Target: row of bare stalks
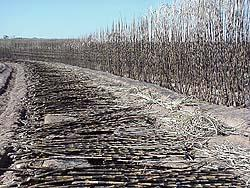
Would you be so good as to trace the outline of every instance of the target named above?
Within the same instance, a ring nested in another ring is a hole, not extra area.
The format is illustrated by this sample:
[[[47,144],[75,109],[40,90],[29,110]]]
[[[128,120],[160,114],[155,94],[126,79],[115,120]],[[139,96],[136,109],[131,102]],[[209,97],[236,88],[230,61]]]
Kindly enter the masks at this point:
[[[6,56],[17,57],[26,55],[33,59],[46,58],[98,70],[107,71],[114,74],[157,84],[181,93],[194,96],[202,100],[217,104],[222,104],[230,106],[249,106],[250,96],[250,10],[250,0],[181,0],[171,5],[164,5],[156,10],[149,10],[147,14],[139,19],[134,19],[131,23],[127,23],[122,20],[117,21],[113,23],[112,27],[101,30],[91,35],[78,39],[57,40],[27,39],[22,39],[2,40],[0,44],[2,56]]]

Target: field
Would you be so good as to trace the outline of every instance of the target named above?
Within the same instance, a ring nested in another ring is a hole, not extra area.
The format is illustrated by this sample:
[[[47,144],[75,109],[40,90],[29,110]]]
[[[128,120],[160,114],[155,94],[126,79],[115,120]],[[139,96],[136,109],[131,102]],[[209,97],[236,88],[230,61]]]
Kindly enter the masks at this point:
[[[249,106],[250,101],[249,94],[250,90],[249,83],[250,68],[249,64],[250,58],[250,4],[248,0],[237,1],[233,0],[222,0],[203,1],[193,0],[188,3],[180,0],[175,5],[169,6],[163,6],[158,10],[149,10],[148,14],[137,20],[129,24],[122,20],[114,22],[111,28],[107,28],[80,39],[54,40],[24,39],[4,40],[0,41],[0,50],[3,57],[13,57],[20,58],[27,57],[34,60],[53,59],[57,61],[97,70],[106,71],[121,76],[157,84],[180,93],[195,97],[216,104],[221,104],[229,106],[240,106],[244,107]]]
[[[250,185],[250,72],[250,4],[248,0],[236,1],[229,0],[194,1],[188,5],[180,2],[174,6],[164,6],[158,10],[150,10],[147,16],[128,24],[122,20],[115,22],[112,27],[80,39],[0,39],[0,187],[85,187],[246,187]]]
[[[6,96],[7,106],[1,106],[2,111],[1,116],[1,161],[2,183],[14,186],[20,185],[26,187],[81,186],[149,186],[166,185],[175,187],[177,184],[181,186],[189,185],[196,186],[208,185],[212,187],[221,186],[244,186],[249,176],[249,145],[247,135],[247,126],[249,110],[223,107],[197,101],[158,86],[114,76],[109,74],[57,63],[50,63],[34,61],[19,60],[14,63],[5,61],[4,64],[12,68],[12,74],[6,91],[1,96],[2,100]],[[223,118],[227,118],[232,117],[227,123],[223,123]],[[230,109],[232,114],[225,113]],[[241,126],[235,128],[235,123]]]

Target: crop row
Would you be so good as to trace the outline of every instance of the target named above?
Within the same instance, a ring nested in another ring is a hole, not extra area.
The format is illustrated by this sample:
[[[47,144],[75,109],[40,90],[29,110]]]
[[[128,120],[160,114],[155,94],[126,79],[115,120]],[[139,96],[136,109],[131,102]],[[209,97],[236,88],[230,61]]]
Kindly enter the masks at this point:
[[[29,39],[20,39],[4,40],[0,41],[0,56],[17,58],[26,57],[37,60],[56,60],[62,62],[98,70],[107,71],[114,74],[157,84],[184,94],[194,96],[202,100],[217,104],[224,104],[230,106],[248,106],[250,99],[249,95],[250,91],[249,81],[250,77],[250,0],[213,0],[209,1],[201,0],[182,0],[173,5],[165,5],[157,10],[149,10],[148,14],[139,19],[135,19],[129,24],[122,20],[114,22],[111,28],[101,30],[93,34],[80,39],[55,40]]]

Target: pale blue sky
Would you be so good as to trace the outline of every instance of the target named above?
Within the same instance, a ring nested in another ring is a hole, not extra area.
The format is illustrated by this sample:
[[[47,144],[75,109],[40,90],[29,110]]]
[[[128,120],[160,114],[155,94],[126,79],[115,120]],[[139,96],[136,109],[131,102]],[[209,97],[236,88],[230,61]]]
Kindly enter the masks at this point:
[[[80,37],[93,32],[101,28],[106,28],[107,25],[111,26],[113,21],[121,18],[126,19],[129,23],[133,17],[138,17],[145,14],[148,8],[152,7],[157,8],[160,4],[172,2],[169,0],[0,0],[0,16],[1,20],[0,31],[0,37],[6,35],[20,37],[58,38],[73,38]]]

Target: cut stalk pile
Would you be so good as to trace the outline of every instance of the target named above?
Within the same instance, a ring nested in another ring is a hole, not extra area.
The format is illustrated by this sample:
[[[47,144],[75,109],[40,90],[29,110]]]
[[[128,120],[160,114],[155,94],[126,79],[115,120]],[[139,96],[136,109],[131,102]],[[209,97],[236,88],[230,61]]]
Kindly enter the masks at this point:
[[[237,177],[230,168],[225,168],[220,166],[212,167],[205,167],[209,159],[203,155],[196,155],[197,148],[201,148],[199,144],[213,134],[218,133],[218,126],[210,131],[208,126],[204,126],[201,131],[207,128],[206,136],[200,135],[194,136],[192,131],[184,135],[174,128],[162,129],[162,125],[156,123],[154,119],[141,108],[127,105],[118,105],[117,98],[102,88],[96,86],[88,76],[83,74],[77,74],[73,71],[64,67],[57,67],[48,63],[26,62],[26,71],[29,82],[28,93],[27,111],[20,120],[16,133],[13,151],[10,155],[14,161],[10,168],[1,170],[11,171],[15,176],[9,185],[14,187],[18,185],[22,187],[77,187],[81,186],[88,187],[94,186],[117,187],[148,187],[163,186],[174,187],[178,186],[197,187],[206,186],[213,187],[224,186],[228,187],[235,186],[243,186],[244,182]],[[201,130],[199,123],[209,122],[201,116],[197,120],[189,119],[180,124],[186,129],[185,124],[193,125],[188,121],[197,121],[193,129]],[[63,121],[59,118],[63,116]]]

